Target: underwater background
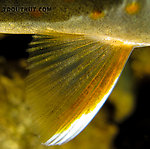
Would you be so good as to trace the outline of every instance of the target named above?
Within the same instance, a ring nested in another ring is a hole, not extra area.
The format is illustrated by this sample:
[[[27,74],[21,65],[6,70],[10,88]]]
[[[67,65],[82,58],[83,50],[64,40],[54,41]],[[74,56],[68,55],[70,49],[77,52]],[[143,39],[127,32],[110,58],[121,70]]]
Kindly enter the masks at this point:
[[[61,146],[54,146],[48,147],[41,145],[40,140],[36,131],[32,125],[32,120],[30,116],[30,108],[26,104],[25,85],[24,80],[28,73],[26,60],[28,57],[27,48],[32,39],[32,35],[6,35],[0,34],[0,149],[70,149],[118,149],[146,149],[150,148],[150,118],[149,114],[150,86],[150,47],[135,49],[129,59],[116,86],[111,94],[102,108],[89,125],[74,139],[68,143]]]

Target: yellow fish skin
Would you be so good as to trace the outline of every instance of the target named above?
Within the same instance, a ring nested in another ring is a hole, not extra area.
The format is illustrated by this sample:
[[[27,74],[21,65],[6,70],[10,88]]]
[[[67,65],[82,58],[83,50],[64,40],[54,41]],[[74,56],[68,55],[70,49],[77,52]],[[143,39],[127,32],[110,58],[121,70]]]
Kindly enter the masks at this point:
[[[60,145],[71,140],[83,130],[93,118],[102,106],[110,94],[117,81],[130,54],[135,47],[150,46],[150,15],[149,11],[150,7],[150,0],[43,0],[35,0],[34,2],[30,0],[0,0],[0,33],[23,34],[35,34],[28,50],[29,54],[28,64],[29,74],[25,81],[26,81],[26,89],[27,101],[30,107],[33,118],[43,144],[50,146],[51,145]]]
[[[118,38],[126,41],[139,43],[140,44],[146,43],[149,44],[150,34],[149,21],[150,16],[149,12],[150,2],[149,0],[97,0],[76,0],[72,1],[58,0],[44,0],[46,1],[37,0],[33,2],[28,0],[22,0],[18,1],[14,0],[2,0],[0,3],[0,32],[5,33],[13,33],[36,34],[45,34],[51,31],[63,32],[66,33],[87,34],[101,36],[103,39],[105,35],[106,36],[118,39]],[[92,19],[90,16],[95,12],[97,12],[101,15],[96,19]]]

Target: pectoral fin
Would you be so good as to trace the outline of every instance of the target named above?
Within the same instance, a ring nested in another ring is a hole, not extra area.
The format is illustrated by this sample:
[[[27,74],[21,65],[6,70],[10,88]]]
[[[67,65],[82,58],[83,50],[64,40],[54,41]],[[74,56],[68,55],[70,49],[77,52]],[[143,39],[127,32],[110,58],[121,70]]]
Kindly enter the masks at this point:
[[[87,36],[70,34],[53,33],[48,35],[35,35],[29,51],[30,56],[28,60],[29,68],[30,72],[26,80],[27,90],[27,99],[30,106],[32,114],[35,120],[35,124],[39,131],[42,141],[47,145],[59,145],[72,139],[84,129],[93,118],[102,106],[111,92],[127,60],[133,48],[132,46],[124,44],[123,42],[111,41],[106,41],[92,38]]]

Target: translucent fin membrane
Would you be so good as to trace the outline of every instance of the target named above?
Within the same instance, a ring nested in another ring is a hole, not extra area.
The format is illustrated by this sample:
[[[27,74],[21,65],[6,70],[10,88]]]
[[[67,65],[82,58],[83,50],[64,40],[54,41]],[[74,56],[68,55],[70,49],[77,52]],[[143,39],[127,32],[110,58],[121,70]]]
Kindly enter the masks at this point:
[[[30,72],[26,80],[27,92],[27,97],[28,103],[31,107],[31,113],[35,120],[35,126],[39,129],[40,136],[45,145],[59,145],[72,139],[84,129],[93,118],[102,106],[112,90],[131,52],[133,47],[120,42],[115,41],[111,42],[111,40],[106,42],[81,35],[67,34],[54,33],[47,35],[38,35],[34,36],[34,39],[29,50],[30,56],[28,61]]]

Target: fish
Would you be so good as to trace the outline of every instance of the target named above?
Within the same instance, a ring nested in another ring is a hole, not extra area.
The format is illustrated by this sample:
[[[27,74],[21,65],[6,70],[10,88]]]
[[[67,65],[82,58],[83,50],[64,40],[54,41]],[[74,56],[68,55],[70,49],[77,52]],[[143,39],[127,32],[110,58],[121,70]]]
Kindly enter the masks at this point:
[[[34,37],[32,41],[29,45],[29,58],[27,59],[29,74],[25,80],[26,86],[26,96],[27,102],[30,107],[30,112],[34,120],[33,122],[39,134],[42,144],[49,146],[54,145],[61,145],[71,140],[79,134],[90,122],[101,108],[111,93],[132,51],[136,48],[150,46],[150,15],[149,11],[150,7],[150,0],[43,0],[0,0],[0,33],[5,34],[30,34]]]

